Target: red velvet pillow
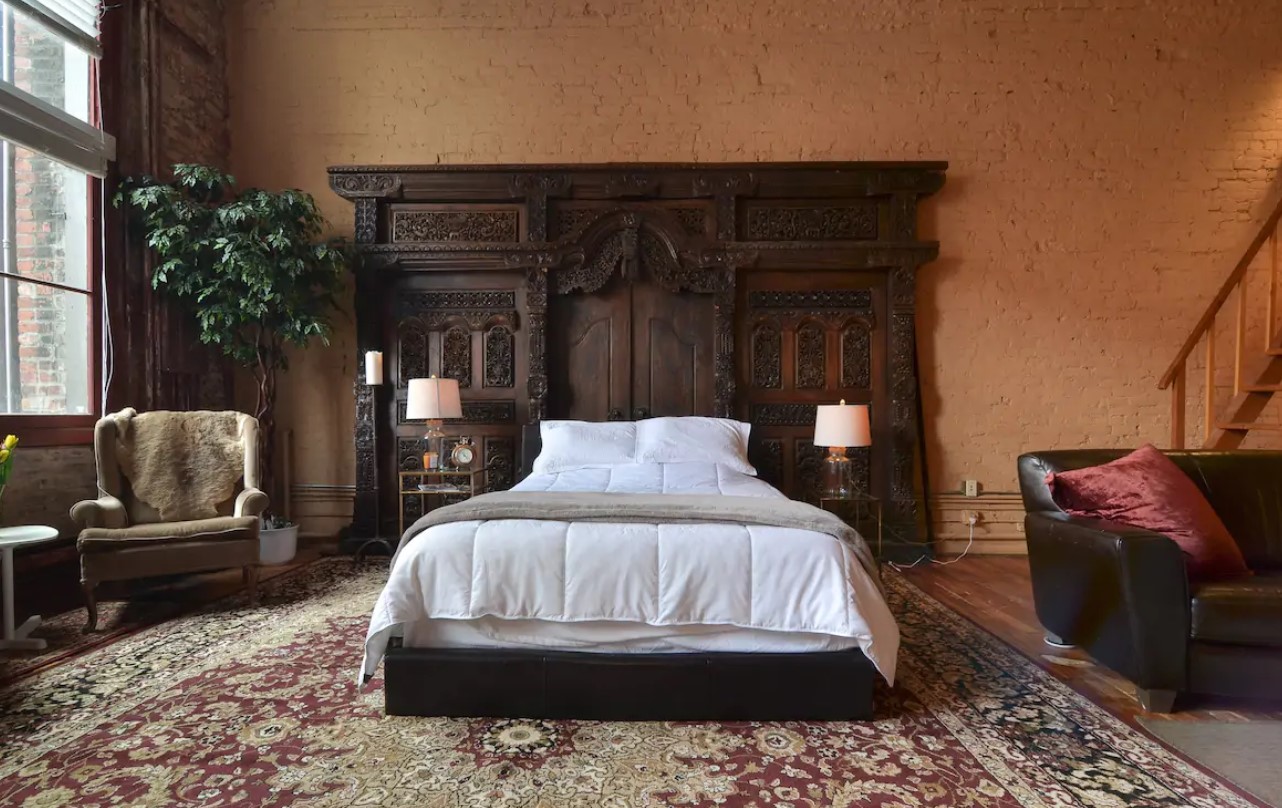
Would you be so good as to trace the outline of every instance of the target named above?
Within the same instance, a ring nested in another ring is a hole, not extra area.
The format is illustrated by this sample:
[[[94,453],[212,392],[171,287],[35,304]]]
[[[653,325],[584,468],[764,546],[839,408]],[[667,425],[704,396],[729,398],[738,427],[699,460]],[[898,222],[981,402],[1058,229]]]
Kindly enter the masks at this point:
[[[1246,576],[1250,574],[1240,550],[1226,527],[1198,488],[1175,464],[1150,443],[1119,459],[1101,466],[1048,474],[1047,483],[1055,503],[1071,515],[1109,520],[1166,535],[1175,541],[1186,555],[1190,580],[1204,581]]]

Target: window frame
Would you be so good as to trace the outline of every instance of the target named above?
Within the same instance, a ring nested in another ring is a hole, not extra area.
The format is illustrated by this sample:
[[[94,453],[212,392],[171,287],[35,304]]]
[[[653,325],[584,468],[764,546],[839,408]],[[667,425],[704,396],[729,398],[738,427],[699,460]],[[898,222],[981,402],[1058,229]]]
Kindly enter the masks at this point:
[[[104,266],[103,243],[105,216],[103,196],[105,185],[102,179],[86,172],[88,261],[86,289],[73,291],[87,297],[88,323],[87,387],[89,392],[88,412],[75,414],[33,413],[0,413],[0,437],[10,434],[18,435],[23,445],[35,447],[51,447],[92,445],[95,425],[102,414],[103,382],[102,378],[103,328],[106,315],[100,275]],[[90,97],[91,123],[98,128],[102,127],[101,96],[97,81],[101,73],[99,60],[90,58],[88,84]],[[66,286],[23,277],[0,267],[0,279],[56,288]]]

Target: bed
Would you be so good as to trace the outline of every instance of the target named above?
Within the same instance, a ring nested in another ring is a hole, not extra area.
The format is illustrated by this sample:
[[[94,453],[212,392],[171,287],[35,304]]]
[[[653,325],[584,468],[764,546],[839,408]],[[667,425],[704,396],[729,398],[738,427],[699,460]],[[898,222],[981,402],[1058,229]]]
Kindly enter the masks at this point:
[[[748,426],[728,419],[669,418],[608,424],[550,421],[526,430],[531,472],[507,494],[488,495],[430,514],[406,531],[371,619],[361,677],[366,680],[383,664],[387,714],[428,716],[508,716],[610,720],[712,720],[859,719],[871,715],[874,678],[893,682],[899,633],[879,589],[876,568],[861,539],[829,514],[791,500],[758,478],[747,460]]]

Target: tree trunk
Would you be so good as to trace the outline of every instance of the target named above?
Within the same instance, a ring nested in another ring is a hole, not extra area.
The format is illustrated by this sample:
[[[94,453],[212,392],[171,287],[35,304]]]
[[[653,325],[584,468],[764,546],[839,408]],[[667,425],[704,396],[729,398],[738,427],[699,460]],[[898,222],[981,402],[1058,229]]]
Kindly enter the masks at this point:
[[[277,370],[274,363],[261,359],[255,373],[258,385],[256,410],[254,414],[259,424],[259,488],[267,494],[270,500],[269,512],[278,512],[279,493],[275,489],[274,462],[275,440],[275,425],[274,412],[276,401],[276,378]]]

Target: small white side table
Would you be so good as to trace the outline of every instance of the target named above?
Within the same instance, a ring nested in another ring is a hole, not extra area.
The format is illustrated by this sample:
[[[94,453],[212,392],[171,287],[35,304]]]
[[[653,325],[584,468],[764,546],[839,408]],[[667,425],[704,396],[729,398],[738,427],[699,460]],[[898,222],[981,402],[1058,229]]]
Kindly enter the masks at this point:
[[[17,526],[0,528],[0,551],[2,555],[3,599],[3,637],[0,641],[0,650],[43,650],[46,646],[46,640],[28,636],[41,624],[41,616],[33,615],[15,630],[13,564],[13,551],[15,547],[49,541],[57,538],[59,534],[55,528],[44,526]]]

